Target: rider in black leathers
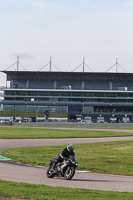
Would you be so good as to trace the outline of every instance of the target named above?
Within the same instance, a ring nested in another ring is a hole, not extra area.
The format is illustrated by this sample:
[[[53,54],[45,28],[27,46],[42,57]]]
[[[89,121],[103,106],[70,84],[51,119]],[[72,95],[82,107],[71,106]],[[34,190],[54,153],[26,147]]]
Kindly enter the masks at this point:
[[[68,144],[66,149],[65,147],[60,154],[56,157],[56,159],[54,167],[58,164],[56,163],[63,162],[63,160],[65,160],[69,158],[71,157],[69,156],[75,156],[74,150],[74,146],[72,144]]]

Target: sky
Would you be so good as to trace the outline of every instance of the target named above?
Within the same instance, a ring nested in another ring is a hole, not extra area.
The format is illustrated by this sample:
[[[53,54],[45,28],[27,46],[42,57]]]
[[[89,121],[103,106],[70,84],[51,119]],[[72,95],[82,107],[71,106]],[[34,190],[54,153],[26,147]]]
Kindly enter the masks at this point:
[[[116,61],[118,64],[117,69],[120,73],[126,71],[133,74],[133,54],[132,56],[133,48],[133,0],[54,0],[0,0],[0,71],[7,70],[5,69],[13,70],[17,69],[16,61],[18,55],[20,60],[19,70],[32,70],[36,71],[41,70],[47,71],[50,70],[50,65],[46,65],[50,62],[50,57],[53,64],[52,67],[52,71],[83,71],[83,57],[86,64],[84,70],[86,71],[105,72],[109,70],[115,72],[116,70]],[[6,77],[1,71],[0,74],[0,85],[5,84]]]

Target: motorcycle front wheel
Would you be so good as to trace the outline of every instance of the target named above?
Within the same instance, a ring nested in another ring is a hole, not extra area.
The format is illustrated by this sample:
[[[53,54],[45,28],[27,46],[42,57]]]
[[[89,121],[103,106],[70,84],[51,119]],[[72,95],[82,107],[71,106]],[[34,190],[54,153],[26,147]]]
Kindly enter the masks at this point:
[[[64,175],[64,179],[67,180],[73,179],[71,178],[74,176],[75,172],[75,168],[71,167],[68,167],[65,172]]]
[[[52,178],[56,175],[55,174],[51,166],[47,169],[46,174],[46,175],[48,178]]]

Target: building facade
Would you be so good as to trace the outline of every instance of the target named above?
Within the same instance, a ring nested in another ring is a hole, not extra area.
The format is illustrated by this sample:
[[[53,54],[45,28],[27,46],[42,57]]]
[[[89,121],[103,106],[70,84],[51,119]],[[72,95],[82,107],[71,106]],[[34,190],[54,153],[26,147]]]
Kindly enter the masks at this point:
[[[68,120],[73,120],[74,122],[78,118],[83,119],[90,116],[93,122],[96,122],[98,117],[104,117],[104,121],[112,121],[116,119],[117,122],[127,118],[130,119],[126,121],[133,122],[133,73],[109,73],[87,72],[47,72],[25,71],[3,71],[7,76],[7,81],[10,81],[10,88],[4,89],[4,99],[2,103],[3,110],[14,111],[26,111],[43,112],[47,111],[54,112],[68,112]]]

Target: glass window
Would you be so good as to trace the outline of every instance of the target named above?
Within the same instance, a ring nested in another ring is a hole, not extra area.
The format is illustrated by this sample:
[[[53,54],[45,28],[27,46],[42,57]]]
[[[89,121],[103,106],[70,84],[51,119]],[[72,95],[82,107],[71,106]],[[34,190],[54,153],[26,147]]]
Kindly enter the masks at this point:
[[[37,111],[40,112],[44,112],[48,110],[49,110],[48,106],[37,106]]]
[[[25,111],[25,105],[15,105],[15,111]]]
[[[52,91],[54,92],[50,92],[50,95],[53,96],[60,96],[60,92]]]
[[[84,99],[84,102],[94,102],[96,100],[94,99]]]
[[[0,111],[3,111],[3,104],[0,104]]]
[[[84,92],[83,95],[84,96],[88,97],[86,96],[90,97],[93,97],[94,95],[94,93],[92,92]]]
[[[36,91],[28,91],[28,95],[33,96],[33,95],[37,96],[38,94],[38,92]]]
[[[6,112],[6,110],[10,111],[14,111],[14,105],[4,105],[3,110],[5,110]]]
[[[18,97],[14,99],[18,100],[24,100],[24,98],[22,97]]]
[[[127,102],[129,100],[125,99],[117,99],[116,102]]]
[[[77,103],[77,101],[81,102],[82,101],[82,97],[81,99],[79,98],[74,98],[70,100],[72,101],[76,101]]]
[[[59,112],[59,106],[49,106],[49,111],[54,112]]]
[[[129,99],[128,102],[133,103],[133,99]]]
[[[59,101],[70,101],[70,99],[66,98],[60,98]]]
[[[17,99],[13,97],[6,97],[3,99],[8,100],[12,100],[12,101]]]
[[[5,91],[5,95],[15,95],[17,93],[14,91]]]
[[[35,98],[35,101],[49,101],[49,99],[47,98]]]
[[[57,103],[58,99],[59,98],[49,98],[49,101],[54,101],[55,102],[56,101]]]
[[[68,108],[67,106],[60,106],[60,112],[67,112]]]
[[[106,96],[109,97],[116,97],[116,93],[110,92],[111,93],[106,93]]]
[[[129,98],[130,97],[133,97],[133,93],[128,93]]]
[[[83,112],[86,113],[92,113],[93,111],[93,107],[91,106],[83,106]]]
[[[36,113],[36,106],[31,105],[27,105],[26,107],[26,111],[35,111]]]
[[[16,95],[27,95],[27,92],[25,91],[16,91]]]
[[[65,92],[61,92],[61,96],[71,96],[71,92],[67,92],[63,91]]]
[[[127,97],[127,93],[117,93],[117,96],[120,97]]]
[[[50,92],[48,91],[40,91],[38,92],[39,96],[49,96],[50,94]]]
[[[105,95],[106,94],[101,92],[98,92],[94,93],[94,96],[97,97],[104,97]]]
[[[56,107],[52,107],[52,110],[50,111],[54,112],[58,112],[58,111]]]
[[[78,97],[82,96],[82,92],[72,92],[72,96],[80,96]]]

